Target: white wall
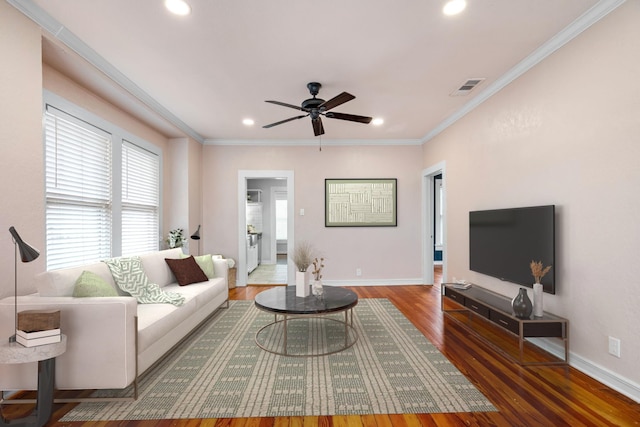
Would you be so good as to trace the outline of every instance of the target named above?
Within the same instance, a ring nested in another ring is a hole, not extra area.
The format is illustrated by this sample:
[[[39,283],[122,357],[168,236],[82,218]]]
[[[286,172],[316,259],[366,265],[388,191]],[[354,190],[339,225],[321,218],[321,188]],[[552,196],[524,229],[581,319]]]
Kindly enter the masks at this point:
[[[295,240],[308,240],[326,257],[324,279],[328,281],[361,281],[365,283],[421,283],[421,158],[422,148],[418,146],[377,146],[355,147],[324,146],[321,152],[314,146],[205,146],[203,152],[203,181],[209,189],[202,201],[207,234],[206,241],[207,252],[220,253],[237,259],[238,253],[237,232],[238,228],[237,189],[238,170],[293,170],[295,174]],[[393,227],[325,228],[324,223],[324,178],[398,178],[398,227]],[[356,268],[361,268],[363,276],[356,276]],[[305,208],[305,216],[298,215],[301,208]]]
[[[629,1],[432,140],[424,144],[424,167],[447,160],[447,221],[448,275],[467,279],[507,295],[516,295],[518,287],[468,270],[468,214],[469,210],[549,204],[556,204],[556,264],[557,296],[545,295],[545,309],[570,319],[571,364],[597,370],[602,378],[612,373],[636,393],[640,393],[640,321],[640,196],[640,79],[640,1]],[[608,354],[608,336],[621,339],[622,358]]]
[[[10,226],[14,226],[23,239],[44,253],[44,186],[42,130],[42,90],[41,37],[39,28],[3,0],[0,4],[0,56],[2,60],[0,71],[0,159],[0,238],[0,298],[14,294],[14,245],[8,230]],[[18,265],[19,290],[25,293],[34,289],[30,286],[32,276],[45,268],[44,255],[31,263]]]

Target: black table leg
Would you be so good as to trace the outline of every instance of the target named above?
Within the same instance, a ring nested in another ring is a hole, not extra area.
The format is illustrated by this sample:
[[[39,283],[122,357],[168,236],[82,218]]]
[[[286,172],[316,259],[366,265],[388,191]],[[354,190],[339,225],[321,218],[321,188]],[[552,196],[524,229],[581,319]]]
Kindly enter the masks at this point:
[[[35,410],[28,416],[21,418],[12,420],[8,420],[3,416],[0,417],[0,426],[23,427],[34,427],[32,426],[40,427],[44,426],[50,418],[53,406],[53,399],[55,380],[55,358],[38,361],[38,378],[37,401]]]

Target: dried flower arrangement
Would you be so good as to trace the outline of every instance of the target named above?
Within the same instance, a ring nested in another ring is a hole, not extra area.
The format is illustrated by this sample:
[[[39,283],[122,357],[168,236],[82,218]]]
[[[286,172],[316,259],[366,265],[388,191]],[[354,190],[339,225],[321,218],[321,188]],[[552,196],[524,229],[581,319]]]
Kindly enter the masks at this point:
[[[169,235],[168,233],[167,243],[169,247],[169,248],[173,248],[182,247],[186,241],[186,240],[183,235],[183,229],[179,228],[179,229],[170,230]]]
[[[532,260],[530,264],[531,273],[535,279],[535,283],[541,283],[542,276],[543,277],[548,273],[551,268],[551,266],[543,267],[543,265],[541,261],[536,262]]]
[[[313,248],[311,244],[305,241],[301,241],[296,244],[292,255],[292,259],[297,268],[301,272],[306,272],[308,268],[311,264],[313,259],[312,254]]]
[[[319,261],[317,257],[313,262],[314,269],[312,272],[316,281],[320,280],[323,276],[322,277],[321,271],[324,266],[323,261],[324,263],[324,258],[320,258],[320,260]]]

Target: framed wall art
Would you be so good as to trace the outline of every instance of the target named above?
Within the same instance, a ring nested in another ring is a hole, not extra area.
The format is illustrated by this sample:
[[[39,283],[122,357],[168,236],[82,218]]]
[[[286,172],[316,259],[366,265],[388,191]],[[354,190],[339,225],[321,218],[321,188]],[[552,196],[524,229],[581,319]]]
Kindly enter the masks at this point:
[[[397,178],[389,179],[325,179],[325,227],[364,227],[397,226]]]

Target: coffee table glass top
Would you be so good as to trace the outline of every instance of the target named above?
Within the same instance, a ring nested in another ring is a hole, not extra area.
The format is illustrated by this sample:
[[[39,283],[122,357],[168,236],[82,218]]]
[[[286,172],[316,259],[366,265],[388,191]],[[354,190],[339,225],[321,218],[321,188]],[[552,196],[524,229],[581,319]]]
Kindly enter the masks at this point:
[[[358,297],[353,291],[338,287],[325,286],[323,295],[320,298],[313,295],[306,297],[296,297],[296,286],[281,286],[264,291],[256,295],[255,300],[255,305],[259,308],[270,312],[286,314],[298,314],[303,315],[337,312],[344,311],[357,305]]]

